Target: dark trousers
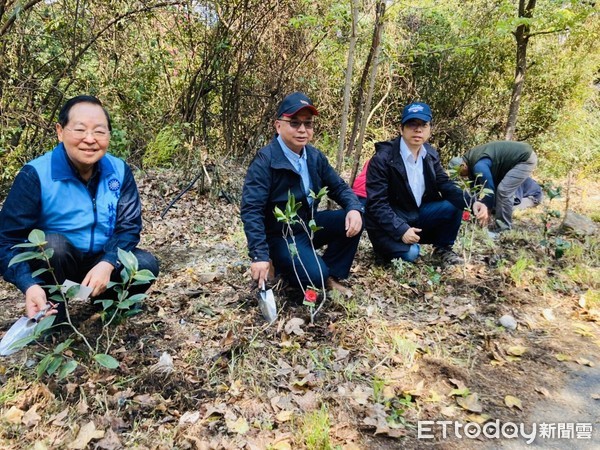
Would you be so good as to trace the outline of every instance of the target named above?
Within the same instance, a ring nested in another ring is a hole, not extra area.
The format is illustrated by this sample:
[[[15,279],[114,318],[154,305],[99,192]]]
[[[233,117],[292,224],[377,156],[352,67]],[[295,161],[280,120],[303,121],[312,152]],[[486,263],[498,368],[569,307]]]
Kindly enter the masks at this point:
[[[412,262],[418,258],[420,244],[431,244],[435,247],[451,247],[454,243],[460,227],[462,218],[462,211],[446,200],[425,203],[420,206],[418,220],[414,223],[410,223],[411,227],[419,228],[423,231],[419,232],[420,239],[419,244],[407,245],[402,242],[400,237],[394,237],[387,235],[370,236],[375,252],[388,261],[397,258]]]
[[[295,233],[295,255],[292,259],[288,245],[292,243],[291,236],[286,239],[281,236],[268,236],[268,242],[271,258],[277,274],[281,274],[292,284],[296,286],[300,284],[304,287],[313,286],[318,289],[323,288],[323,283],[330,276],[339,279],[347,278],[360,240],[360,233],[350,238],[346,237],[345,223],[346,211],[341,210],[321,211],[315,214],[315,221],[317,225],[324,228],[315,232],[313,242],[315,248],[327,247],[322,257],[314,253],[311,246],[309,237],[304,231]],[[294,263],[298,276],[294,274]]]
[[[55,251],[50,261],[57,281],[60,285],[67,279],[80,284],[87,274],[95,265],[101,261],[103,254],[85,254],[78,249],[64,236],[60,234],[46,234],[47,246]],[[137,248],[131,251],[138,260],[138,270],[147,269],[158,277],[159,269],[158,260],[149,252]],[[151,283],[130,286],[129,294],[133,295],[147,291]],[[113,289],[109,289],[97,298],[117,300],[117,294]],[[50,272],[46,272],[40,276],[46,284],[51,285],[56,284]],[[64,306],[61,302],[58,307],[57,323],[65,320]],[[112,270],[111,281],[118,282],[122,281],[119,270]],[[33,270],[43,267],[39,262]]]

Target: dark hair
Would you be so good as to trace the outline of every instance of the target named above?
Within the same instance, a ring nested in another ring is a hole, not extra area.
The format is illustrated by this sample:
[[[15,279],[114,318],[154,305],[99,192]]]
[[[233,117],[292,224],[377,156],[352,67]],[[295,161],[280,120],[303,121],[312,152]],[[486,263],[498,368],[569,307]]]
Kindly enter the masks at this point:
[[[93,96],[87,95],[81,95],[72,98],[68,100],[63,106],[60,111],[58,117],[58,122],[62,128],[66,126],[69,120],[69,112],[73,106],[79,103],[88,103],[100,106],[105,114],[108,124],[109,131],[112,131],[110,116],[108,112],[104,107],[99,99]]]

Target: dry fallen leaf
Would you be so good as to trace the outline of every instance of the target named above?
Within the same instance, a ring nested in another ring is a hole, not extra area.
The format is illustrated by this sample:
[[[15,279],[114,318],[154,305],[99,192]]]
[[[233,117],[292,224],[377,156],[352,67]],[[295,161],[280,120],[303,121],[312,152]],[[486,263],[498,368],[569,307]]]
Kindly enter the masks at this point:
[[[101,440],[97,442],[95,448],[106,450],[115,450],[123,448],[123,446],[120,440],[118,435],[113,430],[109,428],[106,432],[105,436]]]
[[[78,450],[82,450],[86,449],[90,441],[103,438],[106,433],[102,430],[97,430],[93,421],[90,421],[81,427],[78,434],[76,439],[71,443],[68,446],[69,449]]]
[[[64,420],[68,415],[69,411],[69,407],[66,407],[64,410],[57,414],[51,417],[49,420],[54,426],[64,426],[65,424]]]
[[[22,422],[26,427],[32,427],[38,424],[41,419],[41,417],[37,414],[36,410],[39,405],[37,404],[33,406],[23,415]]]
[[[464,382],[460,380],[452,378],[450,378],[449,381],[456,386],[456,389],[461,390],[467,389],[466,388],[466,386]]]
[[[593,362],[585,358],[581,357],[577,359],[574,361],[581,365],[589,366],[590,367],[594,367],[595,365]]]
[[[549,321],[553,321],[556,319],[554,313],[552,309],[548,308],[544,309],[543,308],[542,314],[545,319]]]
[[[276,420],[281,423],[289,421],[293,417],[294,413],[293,411],[284,410],[279,412],[276,416]]]
[[[8,422],[13,424],[17,424],[21,423],[21,421],[24,415],[24,411],[23,411],[19,409],[14,406],[13,406],[4,414],[3,419]]]
[[[464,409],[472,412],[481,413],[482,411],[482,406],[479,401],[477,392],[464,397],[457,397],[456,400],[458,405]]]
[[[469,421],[474,422],[479,424],[483,424],[484,423],[491,419],[491,416],[486,414],[471,414],[467,416],[467,417]]]
[[[300,318],[292,318],[286,323],[284,328],[287,335],[295,334],[299,336],[303,335],[304,331],[300,327],[305,324],[304,320]]]
[[[570,361],[571,359],[571,357],[565,354],[559,353],[560,354],[555,354],[555,358],[559,361],[563,362],[566,361]]]
[[[458,410],[456,407],[452,406],[447,406],[440,409],[440,413],[445,416],[450,418],[455,417],[458,415]]]
[[[537,387],[536,386],[535,391],[547,397],[550,396],[548,389],[541,387]]]
[[[180,417],[179,422],[179,426],[187,424],[194,425],[200,418],[200,411],[187,411]]]
[[[523,346],[519,345],[515,345],[517,346],[512,346],[508,348],[506,352],[507,352],[508,355],[516,356],[520,356],[524,354],[527,350],[527,348]]]
[[[506,395],[504,399],[505,404],[510,408],[511,407],[515,407],[521,410],[523,410],[521,400],[518,398],[510,395]]]
[[[250,429],[246,419],[244,417],[240,417],[236,420],[230,420],[226,419],[226,424],[229,432],[233,432],[242,435],[248,432]]]

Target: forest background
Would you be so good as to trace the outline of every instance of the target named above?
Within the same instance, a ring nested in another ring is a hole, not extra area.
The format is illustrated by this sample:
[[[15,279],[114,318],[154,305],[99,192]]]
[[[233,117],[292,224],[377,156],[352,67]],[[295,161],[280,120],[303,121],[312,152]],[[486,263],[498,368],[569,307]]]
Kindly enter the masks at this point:
[[[373,142],[397,135],[402,107],[410,101],[425,101],[433,107],[435,128],[432,140],[446,160],[482,142],[506,137],[531,142],[541,159],[540,168],[550,175],[564,175],[570,170],[583,177],[596,177],[600,171],[600,103],[599,99],[600,35],[599,5],[592,1],[523,0],[423,1],[292,1],[282,0],[170,1],[0,0],[0,183],[5,189],[23,163],[55,146],[54,126],[59,108],[68,97],[85,93],[99,96],[114,117],[110,151],[139,168],[174,167],[188,173],[202,167],[217,170],[229,162],[243,168],[258,149],[270,140],[277,103],[290,91],[306,91],[320,110],[315,142],[342,172],[352,175],[373,150]]]

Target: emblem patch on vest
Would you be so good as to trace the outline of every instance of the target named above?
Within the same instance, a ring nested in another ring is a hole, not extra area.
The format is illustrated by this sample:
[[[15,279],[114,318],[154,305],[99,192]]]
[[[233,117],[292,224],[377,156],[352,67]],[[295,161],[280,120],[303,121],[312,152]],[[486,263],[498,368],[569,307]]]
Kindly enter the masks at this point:
[[[117,191],[120,189],[121,185],[119,181],[115,178],[114,178],[108,181],[108,187],[112,192]]]

